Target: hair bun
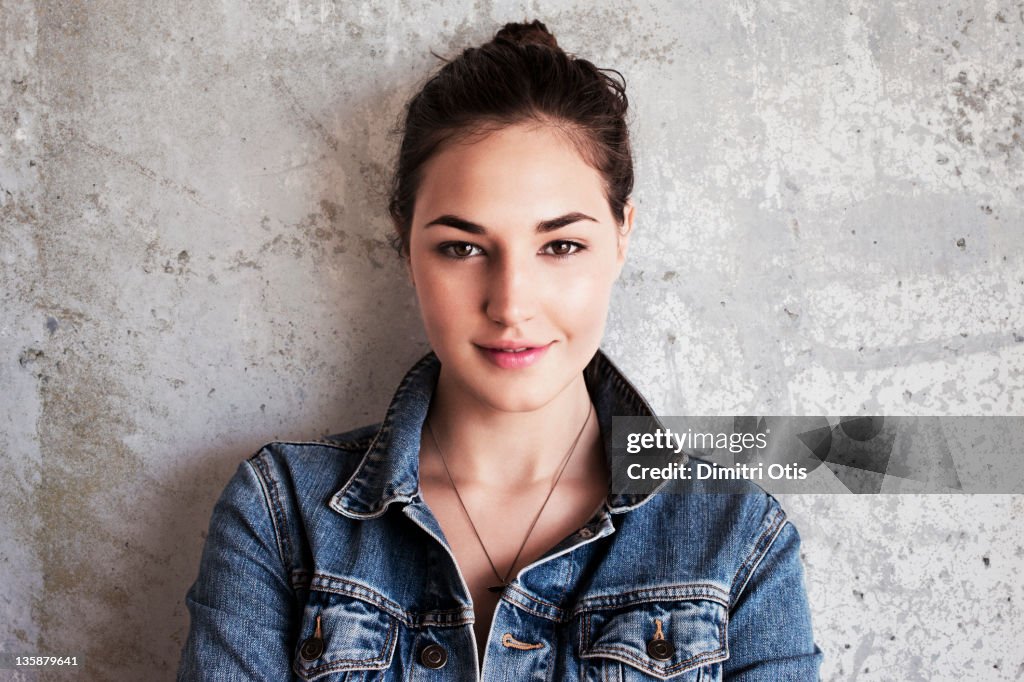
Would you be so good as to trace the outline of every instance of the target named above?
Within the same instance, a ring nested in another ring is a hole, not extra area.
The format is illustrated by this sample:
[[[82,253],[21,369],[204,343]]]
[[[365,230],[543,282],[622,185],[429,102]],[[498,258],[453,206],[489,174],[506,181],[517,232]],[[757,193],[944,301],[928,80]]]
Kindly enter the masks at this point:
[[[529,23],[508,23],[495,34],[494,42],[505,42],[515,46],[532,45],[541,46],[553,49],[558,49],[557,41],[544,24],[537,19]]]

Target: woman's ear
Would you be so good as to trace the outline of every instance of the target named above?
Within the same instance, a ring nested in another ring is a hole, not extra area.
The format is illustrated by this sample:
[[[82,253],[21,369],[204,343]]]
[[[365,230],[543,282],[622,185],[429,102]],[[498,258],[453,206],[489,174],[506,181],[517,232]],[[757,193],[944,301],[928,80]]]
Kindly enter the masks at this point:
[[[636,209],[632,199],[628,199],[625,203],[624,208],[624,219],[622,225],[619,226],[617,232],[617,265],[616,278],[618,277],[626,258],[630,237],[633,231]]]

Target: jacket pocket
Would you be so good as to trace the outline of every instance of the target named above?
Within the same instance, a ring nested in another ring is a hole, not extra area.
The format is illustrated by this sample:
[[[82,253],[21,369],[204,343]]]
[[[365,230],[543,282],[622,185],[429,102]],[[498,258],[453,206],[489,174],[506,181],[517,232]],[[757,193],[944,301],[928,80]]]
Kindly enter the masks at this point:
[[[672,680],[676,682],[715,682],[721,678],[721,662],[728,658],[726,634],[727,612],[723,605],[715,601],[700,599],[648,602],[583,612],[580,627],[580,657],[583,663],[583,679],[629,681]]]
[[[367,602],[345,596],[312,591],[304,611],[302,625],[293,655],[293,670],[301,680],[328,682],[375,680],[377,675],[367,672],[384,670],[391,664],[399,634],[399,623],[396,618]]]

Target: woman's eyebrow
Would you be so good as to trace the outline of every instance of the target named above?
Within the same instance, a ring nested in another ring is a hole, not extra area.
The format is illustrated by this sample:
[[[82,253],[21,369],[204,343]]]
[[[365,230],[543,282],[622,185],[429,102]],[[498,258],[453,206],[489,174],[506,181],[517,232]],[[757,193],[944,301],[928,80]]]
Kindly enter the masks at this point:
[[[424,227],[428,228],[434,225],[442,225],[451,227],[474,234],[484,234],[488,230],[480,225],[451,214],[444,214],[427,223]],[[541,233],[553,231],[579,221],[584,220],[598,222],[595,218],[579,212],[573,212],[554,218],[541,221],[536,225],[536,232]]]

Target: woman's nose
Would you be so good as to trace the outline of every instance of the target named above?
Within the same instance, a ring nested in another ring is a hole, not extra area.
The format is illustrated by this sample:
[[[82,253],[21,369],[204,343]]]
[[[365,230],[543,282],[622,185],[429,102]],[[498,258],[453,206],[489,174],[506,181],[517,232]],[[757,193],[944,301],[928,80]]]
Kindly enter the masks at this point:
[[[517,258],[509,254],[495,261],[490,272],[484,311],[491,320],[506,327],[514,327],[533,318],[536,313],[537,301],[538,273],[533,272],[530,258]]]

